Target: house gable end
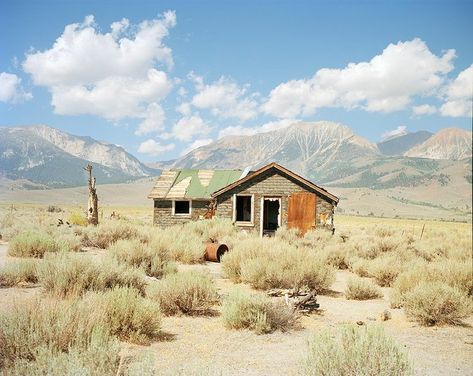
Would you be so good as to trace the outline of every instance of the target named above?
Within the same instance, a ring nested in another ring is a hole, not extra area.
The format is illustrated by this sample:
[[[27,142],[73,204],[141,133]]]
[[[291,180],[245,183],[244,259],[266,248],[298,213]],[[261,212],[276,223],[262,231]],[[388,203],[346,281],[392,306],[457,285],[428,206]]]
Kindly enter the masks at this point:
[[[229,185],[213,193],[211,197],[216,198],[221,195],[244,190],[251,186],[257,184],[268,177],[274,174],[278,174],[294,183],[304,189],[315,193],[327,201],[337,204],[339,199],[325,190],[287,169],[275,163],[271,163],[256,171],[252,174],[240,179]]]

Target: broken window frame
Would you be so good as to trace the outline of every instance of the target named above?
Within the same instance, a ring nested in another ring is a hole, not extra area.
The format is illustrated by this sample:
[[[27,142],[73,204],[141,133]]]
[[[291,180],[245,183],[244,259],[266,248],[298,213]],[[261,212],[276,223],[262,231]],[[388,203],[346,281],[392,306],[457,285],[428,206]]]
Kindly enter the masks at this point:
[[[235,194],[233,197],[233,222],[238,225],[245,226],[245,225],[249,226],[253,226],[254,224],[254,194]],[[237,220],[237,203],[238,197],[249,197],[250,199],[250,220],[246,221],[247,220]]]
[[[175,216],[181,216],[179,217],[185,216],[189,217],[192,213],[192,200],[188,200],[184,199],[182,200],[172,200],[172,215]],[[184,213],[176,213],[176,203],[178,202],[188,202],[189,204],[189,208],[188,212]]]

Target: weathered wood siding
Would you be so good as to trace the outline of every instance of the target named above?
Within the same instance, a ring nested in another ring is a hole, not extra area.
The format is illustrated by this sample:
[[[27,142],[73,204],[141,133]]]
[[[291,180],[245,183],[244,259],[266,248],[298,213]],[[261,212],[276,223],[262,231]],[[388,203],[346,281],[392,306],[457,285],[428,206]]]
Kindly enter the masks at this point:
[[[154,199],[154,216],[153,221],[154,225],[162,227],[166,227],[179,224],[183,224],[192,220],[197,220],[201,218],[207,212],[207,208],[210,201],[192,200],[192,208],[190,216],[178,215],[172,215],[172,200],[164,200]]]
[[[320,213],[332,213],[333,205],[331,201],[317,192],[307,188],[294,179],[273,169],[269,169],[266,173],[262,174],[231,190],[221,195],[217,198],[217,205],[216,216],[226,218],[233,219],[233,194],[245,194],[254,195],[254,220],[251,226],[245,225],[240,228],[251,231],[252,229],[260,234],[261,204],[261,197],[281,197],[281,225],[287,225],[287,216],[288,198],[291,193],[305,191],[317,194],[316,207],[316,226],[320,227]]]

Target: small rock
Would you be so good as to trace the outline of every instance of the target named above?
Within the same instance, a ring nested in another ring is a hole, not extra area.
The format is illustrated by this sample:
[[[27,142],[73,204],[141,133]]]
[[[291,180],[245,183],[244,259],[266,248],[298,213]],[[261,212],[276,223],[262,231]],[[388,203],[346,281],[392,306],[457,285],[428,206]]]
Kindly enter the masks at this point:
[[[385,310],[378,316],[378,320],[381,321],[386,321],[391,319],[392,318],[391,313],[389,310]]]
[[[355,323],[360,326],[364,325],[366,324],[362,321],[360,320]]]

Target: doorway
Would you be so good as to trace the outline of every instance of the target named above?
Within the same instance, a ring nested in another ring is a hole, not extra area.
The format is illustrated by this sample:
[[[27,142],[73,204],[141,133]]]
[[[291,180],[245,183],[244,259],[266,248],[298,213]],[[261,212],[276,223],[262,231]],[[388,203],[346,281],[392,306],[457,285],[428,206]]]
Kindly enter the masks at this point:
[[[281,223],[281,198],[266,198],[266,197],[262,199],[263,203],[263,214],[261,219],[262,221],[261,227],[263,236],[271,236],[275,234],[276,230],[280,227]]]

